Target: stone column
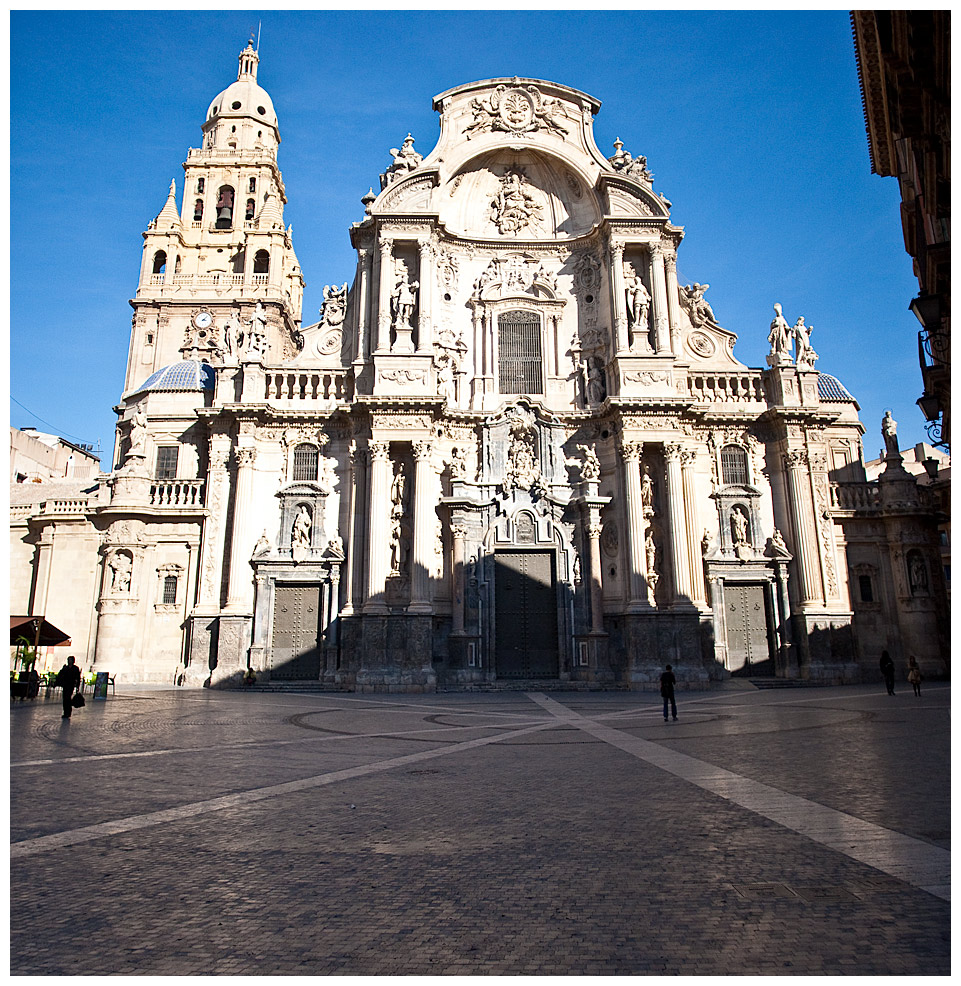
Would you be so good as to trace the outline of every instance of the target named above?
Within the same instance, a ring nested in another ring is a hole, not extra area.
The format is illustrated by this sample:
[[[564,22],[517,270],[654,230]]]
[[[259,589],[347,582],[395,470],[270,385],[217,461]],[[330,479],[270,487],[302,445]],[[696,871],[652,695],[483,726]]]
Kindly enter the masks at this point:
[[[375,342],[375,353],[388,353],[390,346],[390,329],[391,325],[390,304],[391,295],[394,285],[394,276],[392,246],[392,241],[381,238],[378,245],[379,275],[379,285],[377,309],[377,336]]]
[[[227,499],[229,492],[229,479],[227,468],[230,451],[230,439],[226,436],[219,436],[211,440],[205,502],[208,512],[204,523],[198,608],[206,613],[220,609],[222,567],[226,534]]]
[[[597,634],[604,633],[603,591],[602,593],[600,538],[602,530],[601,524],[588,524],[587,531],[589,546],[591,617],[591,632]]]
[[[651,254],[651,266],[652,298],[655,330],[655,350],[657,354],[670,352],[669,328],[664,263],[664,248],[657,244],[652,247]]]
[[[414,536],[411,581],[411,594],[407,612],[414,614],[429,614],[433,611],[430,600],[430,584],[429,580],[431,564],[434,554],[435,520],[434,504],[438,501],[433,481],[434,473],[431,463],[432,445],[428,442],[422,441],[413,443],[415,463],[414,486]]]
[[[253,466],[256,456],[256,449],[252,447],[241,447],[236,450],[237,466],[237,482],[234,503],[234,519],[231,543],[228,595],[226,609],[233,612],[244,612],[250,608],[250,596],[252,572],[248,563],[251,554],[250,529]]]
[[[641,492],[640,463],[643,447],[641,443],[625,443],[622,447],[626,499],[628,546],[630,570],[629,575],[629,593],[628,612],[646,611],[650,609],[647,587],[644,543],[645,539],[645,526]]]
[[[389,446],[387,442],[373,441],[369,443],[370,463],[368,514],[369,522],[367,548],[368,552],[367,567],[367,597],[363,609],[364,614],[387,615],[386,594],[386,581],[389,567],[388,548],[390,541],[389,521],[390,487],[390,467]]]
[[[470,409],[479,409],[481,405],[481,395],[483,391],[482,379],[483,375],[483,355],[482,351],[483,343],[482,329],[483,321],[479,304],[473,304],[472,309],[472,337],[473,341],[472,360],[472,371],[470,401]]]
[[[616,243],[611,245],[612,257],[612,274],[611,278],[613,295],[613,310],[617,353],[627,353],[629,349],[625,291],[623,271],[624,249],[624,244]]]
[[[816,542],[806,520],[814,514],[809,497],[804,494],[808,478],[808,456],[805,450],[789,450],[784,456],[784,463],[787,473],[792,525],[795,535],[795,558],[800,578],[802,604],[823,602],[823,594],[819,576],[819,562]]]
[[[346,530],[347,534],[345,547],[346,551],[345,599],[342,611],[343,616],[352,616],[363,599],[363,590],[358,577],[361,567],[357,563],[358,546],[364,543],[364,532],[357,527],[363,524],[363,516],[358,510],[359,487],[362,479],[364,463],[366,458],[365,452],[357,448],[356,443],[351,442],[349,452],[348,489],[348,504]]]
[[[670,552],[674,593],[674,606],[690,606],[690,599],[686,598],[690,592],[690,575],[687,527],[683,499],[681,469],[681,446],[676,444],[665,444],[664,449],[668,509]]]
[[[358,313],[358,331],[356,359],[362,361],[367,359],[369,343],[367,336],[369,303],[368,293],[372,262],[372,252],[367,249],[360,249],[359,256]]]
[[[671,346],[671,352],[678,354],[680,320],[679,293],[676,268],[676,252],[672,250],[667,250],[664,257],[666,282],[667,305]]]
[[[463,526],[452,524],[451,531],[453,542],[453,555],[452,578],[453,583],[452,614],[452,636],[463,636],[465,632],[465,609],[464,576],[465,548],[466,530]]]
[[[689,564],[691,599],[696,604],[701,605],[705,604],[703,568],[703,561],[697,535],[700,528],[697,507],[694,467],[697,453],[693,450],[681,450],[681,465],[684,511],[687,534],[687,548]]]
[[[418,277],[419,285],[419,311],[417,349],[419,354],[433,355],[432,340],[432,273],[430,261],[431,255],[431,245],[428,239],[419,243]]]

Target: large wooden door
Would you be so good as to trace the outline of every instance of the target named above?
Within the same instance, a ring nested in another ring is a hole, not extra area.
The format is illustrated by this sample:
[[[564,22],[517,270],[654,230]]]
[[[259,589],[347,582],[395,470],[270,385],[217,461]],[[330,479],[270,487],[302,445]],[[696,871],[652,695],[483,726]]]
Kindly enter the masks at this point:
[[[724,589],[727,608],[728,671],[734,672],[768,660],[769,655],[767,624],[763,584],[733,584],[727,583]]]
[[[321,655],[320,600],[321,585],[277,585],[275,590],[273,623],[271,641],[271,678],[297,680],[317,680],[320,676]]]
[[[496,613],[495,670],[498,678],[556,678],[558,674],[557,597],[553,552],[506,551],[495,553],[495,599]]]

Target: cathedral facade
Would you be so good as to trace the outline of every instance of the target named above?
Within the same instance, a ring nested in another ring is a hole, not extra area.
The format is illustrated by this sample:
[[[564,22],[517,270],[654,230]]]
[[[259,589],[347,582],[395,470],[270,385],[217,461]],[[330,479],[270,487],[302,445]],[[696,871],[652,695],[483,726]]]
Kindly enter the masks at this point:
[[[61,507],[14,508],[14,583],[25,585],[21,605],[53,617],[62,584],[88,602],[87,662],[128,680],[235,686],[249,667],[264,681],[319,682],[333,689],[417,691],[555,681],[578,687],[647,688],[671,662],[680,680],[702,685],[741,673],[847,682],[875,678],[882,647],[904,663],[912,653],[931,677],[946,673],[947,637],[935,517],[900,460],[893,420],[886,428],[886,469],[875,484],[865,480],[858,405],[837,378],[819,371],[808,325],[772,307],[766,368],[749,368],[734,357],[735,333],[719,325],[701,284],[679,284],[676,263],[683,236],[646,165],[617,142],[610,157],[598,150],[591,130],[600,102],[566,86],[534,79],[497,79],[463,85],[434,97],[441,137],[425,157],[408,134],[349,233],[357,257],[353,282],[325,287],[320,321],[302,325],[303,277],[283,215],[287,194],[278,166],[279,129],[271,99],[257,81],[258,53],[250,46],[241,54],[238,78],[209,104],[201,148],[188,151],[179,207],[176,184],[145,235],[112,473]],[[86,559],[68,578],[58,567],[69,557]]]

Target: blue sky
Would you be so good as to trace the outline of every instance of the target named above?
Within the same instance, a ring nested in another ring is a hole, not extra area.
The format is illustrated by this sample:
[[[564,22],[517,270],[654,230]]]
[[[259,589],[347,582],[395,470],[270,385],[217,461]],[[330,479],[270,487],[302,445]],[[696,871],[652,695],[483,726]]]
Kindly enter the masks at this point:
[[[918,289],[900,231],[898,182],[871,175],[848,12],[456,12],[367,10],[335,12],[14,12],[11,17],[11,422],[102,445],[108,469],[117,402],[121,395],[144,227],[163,207],[171,177],[180,195],[186,149],[198,146],[208,102],[236,77],[237,55],[262,19],[259,80],[274,99],[282,137],[279,159],[289,199],[285,214],[307,280],[303,324],[316,321],[324,285],[352,280],[355,262],[346,230],[364,216],[361,201],[409,130],[425,156],[439,133],[431,97],[466,81],[513,75],[552,80],[587,92],[603,103],[594,125],[597,143],[608,156],[617,137],[634,156],[646,154],[656,190],[673,202],[672,219],[687,231],[677,257],[680,283],[710,283],[707,294],[720,323],[740,336],[734,354],[745,364],[763,367],[773,302],[780,302],[790,323],[802,314],[813,327],[819,369],[838,376],[860,402],[867,459],[878,455],[882,410],[893,407],[903,449],[926,438],[916,400],[922,390],[917,357],[917,323],[907,306]]]

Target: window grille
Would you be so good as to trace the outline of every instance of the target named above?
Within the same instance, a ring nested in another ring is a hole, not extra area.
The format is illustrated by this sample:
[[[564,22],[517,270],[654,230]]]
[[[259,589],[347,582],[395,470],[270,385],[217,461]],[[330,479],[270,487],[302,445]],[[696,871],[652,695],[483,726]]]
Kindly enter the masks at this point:
[[[859,585],[861,600],[867,603],[873,602],[873,596],[872,581],[870,575],[859,575]]]
[[[164,577],[163,586],[163,596],[162,600],[163,604],[174,604],[177,600],[177,586],[178,580],[177,576],[169,575]]]
[[[156,474],[156,479],[167,480],[177,478],[179,446],[162,446],[157,449]]]
[[[504,394],[543,394],[540,319],[534,312],[514,310],[498,317],[499,391]]]
[[[318,448],[307,444],[300,444],[294,448],[293,472],[292,481],[316,481],[318,472],[319,458]]]
[[[721,453],[722,481],[724,485],[736,484],[747,485],[748,481],[747,458],[746,452],[742,447],[735,445],[727,445],[722,448]]]

